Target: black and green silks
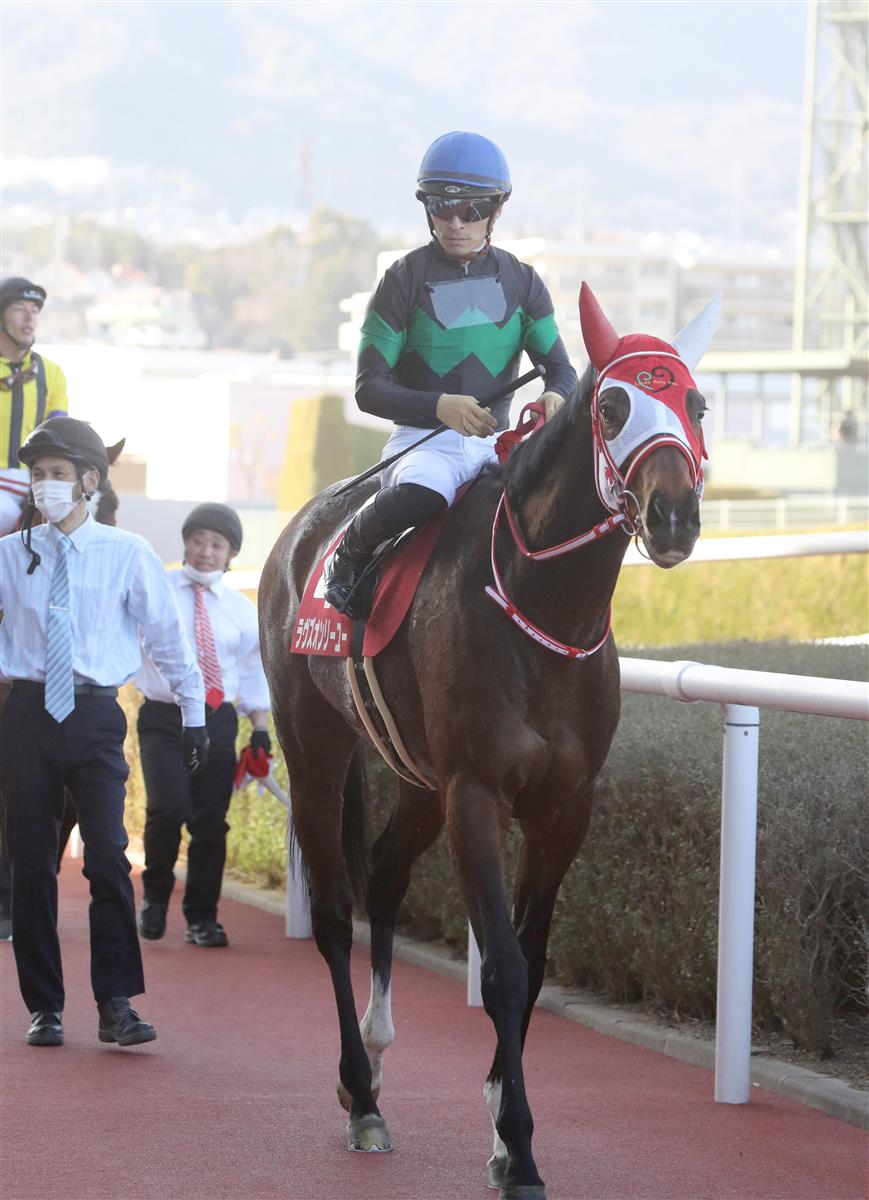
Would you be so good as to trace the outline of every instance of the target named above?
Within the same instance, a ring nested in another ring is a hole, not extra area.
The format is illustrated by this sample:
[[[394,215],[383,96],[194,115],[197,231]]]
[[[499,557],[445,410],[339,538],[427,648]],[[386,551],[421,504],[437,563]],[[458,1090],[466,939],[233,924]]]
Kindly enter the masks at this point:
[[[432,428],[439,424],[435,412],[437,400],[443,393],[471,395],[481,401],[518,375],[521,351],[546,369],[545,388],[570,398],[578,382],[558,332],[549,293],[534,269],[502,249],[492,248],[467,264],[448,258],[434,240],[394,263],[384,274],[371,298],[363,325],[358,360],[356,398],[359,409],[404,425]],[[507,427],[512,394],[491,406],[500,430]]]

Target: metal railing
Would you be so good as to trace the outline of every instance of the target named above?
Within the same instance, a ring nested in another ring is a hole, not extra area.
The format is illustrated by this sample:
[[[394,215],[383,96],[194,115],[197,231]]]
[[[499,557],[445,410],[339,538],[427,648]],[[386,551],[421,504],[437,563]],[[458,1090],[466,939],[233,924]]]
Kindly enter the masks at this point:
[[[795,496],[773,499],[735,499],[705,500],[702,505],[702,519],[706,531],[788,530],[823,525],[839,525],[866,524],[869,520],[869,496],[844,496],[823,495],[819,496]]]

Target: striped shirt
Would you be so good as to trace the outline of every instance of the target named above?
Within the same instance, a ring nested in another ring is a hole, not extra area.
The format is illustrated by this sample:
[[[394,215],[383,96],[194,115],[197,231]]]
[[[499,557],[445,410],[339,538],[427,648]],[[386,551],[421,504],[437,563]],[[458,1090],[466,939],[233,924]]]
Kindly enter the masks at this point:
[[[270,699],[260,653],[257,611],[252,601],[244,595],[229,588],[218,580],[204,592],[205,603],[212,629],[221,673],[225,700],[235,703],[244,715],[270,710]],[[190,646],[195,646],[193,582],[181,568],[168,572],[168,580],[174,592]],[[147,699],[158,701],[171,701],[169,684],[148,655],[143,655],[143,664],[135,682]]]
[[[75,682],[120,687],[135,675],[141,664],[141,643],[169,680],[175,702],[179,704],[185,726],[204,725],[204,686],[194,653],[189,646],[175,599],[160,560],[145,539],[129,532],[97,523],[89,516],[69,537],[73,548],[69,555],[69,579],[74,672]],[[49,594],[60,532],[52,525],[40,525],[32,530],[32,545],[43,561],[30,576],[26,573],[31,560],[18,532],[0,538],[0,605],[4,613],[0,629],[0,679],[44,682]]]

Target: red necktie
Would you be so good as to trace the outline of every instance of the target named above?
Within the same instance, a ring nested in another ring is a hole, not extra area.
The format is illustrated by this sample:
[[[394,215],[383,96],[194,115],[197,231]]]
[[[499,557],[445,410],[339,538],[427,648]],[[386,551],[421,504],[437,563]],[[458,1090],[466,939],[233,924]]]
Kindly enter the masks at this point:
[[[195,604],[194,611],[194,629],[197,659],[202,673],[205,686],[205,702],[211,708],[218,708],[224,700],[223,681],[215,645],[213,631],[204,600],[205,586],[198,583],[193,583]]]

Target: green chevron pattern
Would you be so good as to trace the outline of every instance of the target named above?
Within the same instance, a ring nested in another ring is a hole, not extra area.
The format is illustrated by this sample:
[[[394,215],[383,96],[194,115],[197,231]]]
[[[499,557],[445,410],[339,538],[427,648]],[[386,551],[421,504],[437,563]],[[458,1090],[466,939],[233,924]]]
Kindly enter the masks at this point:
[[[390,368],[394,368],[404,349],[407,335],[405,330],[396,331],[377,313],[372,310],[367,313],[361,329],[359,352],[360,356],[369,346],[376,349],[385,360]]]

